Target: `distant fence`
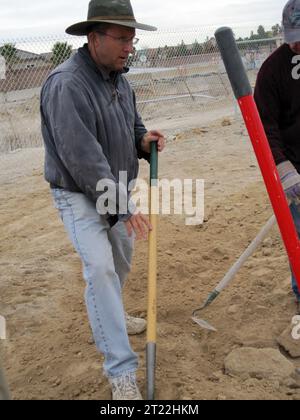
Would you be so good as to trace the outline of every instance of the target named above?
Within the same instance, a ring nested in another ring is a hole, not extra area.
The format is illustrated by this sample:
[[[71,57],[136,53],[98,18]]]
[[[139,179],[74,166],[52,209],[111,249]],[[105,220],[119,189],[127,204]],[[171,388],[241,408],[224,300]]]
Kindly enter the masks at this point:
[[[136,92],[138,107],[144,115],[151,114],[151,109],[157,104],[176,102],[177,106],[203,106],[208,110],[213,108],[219,103],[231,97],[231,90],[214,38],[207,36],[207,29],[197,29],[178,33],[173,31],[157,32],[146,36],[140,33],[140,46],[130,60],[130,71],[126,76]],[[62,38],[54,37],[23,39],[0,41],[1,58],[0,63],[0,154],[20,148],[41,146],[39,107],[39,96],[41,85],[52,69],[86,42],[85,38],[66,36]],[[280,40],[276,39],[243,42],[239,44],[243,60],[251,81],[254,85],[257,72],[262,63],[279,44]],[[163,113],[171,108],[165,107]],[[183,39],[186,41],[178,41],[176,46],[176,40]]]

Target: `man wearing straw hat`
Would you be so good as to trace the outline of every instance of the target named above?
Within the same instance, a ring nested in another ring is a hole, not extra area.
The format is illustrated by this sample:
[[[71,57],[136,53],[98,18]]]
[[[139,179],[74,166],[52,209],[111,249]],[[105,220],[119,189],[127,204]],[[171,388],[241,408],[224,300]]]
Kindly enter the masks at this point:
[[[285,44],[278,48],[264,63],[258,75],[255,91],[255,98],[277,167],[287,197],[291,203],[290,208],[299,236],[300,236],[300,120],[300,0],[289,0],[283,11],[283,27]],[[297,311],[300,312],[300,295],[294,275],[292,273],[292,287],[296,297]]]
[[[135,34],[136,29],[152,31],[157,29],[137,22],[129,0],[90,0],[88,18],[67,28],[67,34],[88,37],[88,43],[73,56],[53,71],[47,79],[42,89],[41,103],[42,130],[45,146],[45,178],[50,184],[55,203],[70,238],[82,261],[86,287],[85,298],[90,323],[97,348],[104,356],[104,371],[111,385],[113,400],[131,400],[142,399],[136,381],[137,355],[132,351],[127,333],[139,333],[145,330],[145,320],[125,315],[122,300],[122,287],[130,269],[134,237],[146,238],[151,227],[147,218],[129,206],[128,194],[129,184],[138,175],[138,157],[149,160],[150,142],[156,141],[160,152],[164,147],[164,138],[159,130],[147,131],[136,108],[135,94],[124,76],[128,57],[137,41]],[[99,210],[98,203],[107,191],[99,190],[98,185],[104,180],[115,187],[115,210],[104,214]]]

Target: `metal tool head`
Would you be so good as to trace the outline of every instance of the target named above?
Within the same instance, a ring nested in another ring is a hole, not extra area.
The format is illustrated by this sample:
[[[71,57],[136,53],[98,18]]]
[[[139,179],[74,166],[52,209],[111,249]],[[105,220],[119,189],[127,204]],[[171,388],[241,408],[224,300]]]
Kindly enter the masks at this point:
[[[196,323],[201,327],[208,330],[212,331],[217,332],[217,329],[215,328],[210,324],[206,321],[202,319],[198,318],[197,318],[193,316],[192,319],[195,323]]]

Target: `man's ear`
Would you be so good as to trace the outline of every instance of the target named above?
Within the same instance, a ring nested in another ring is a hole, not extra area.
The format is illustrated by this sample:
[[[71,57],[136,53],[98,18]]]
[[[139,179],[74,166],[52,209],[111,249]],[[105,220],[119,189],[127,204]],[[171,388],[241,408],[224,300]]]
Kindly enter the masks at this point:
[[[92,42],[93,42],[94,36],[95,35],[94,32],[90,32],[89,34],[88,32],[87,38],[89,43]]]
[[[94,32],[90,32],[87,37],[88,37],[88,43],[91,45],[95,46],[100,42],[100,38],[98,37],[96,32],[92,31]]]

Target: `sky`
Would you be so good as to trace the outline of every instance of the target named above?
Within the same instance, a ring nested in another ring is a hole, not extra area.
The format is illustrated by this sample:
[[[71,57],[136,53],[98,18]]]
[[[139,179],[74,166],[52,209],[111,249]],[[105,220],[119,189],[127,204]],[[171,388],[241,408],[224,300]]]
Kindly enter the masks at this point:
[[[202,28],[205,32],[205,27],[232,26],[237,36],[248,36],[252,28],[256,30],[261,23],[269,30],[273,24],[281,22],[282,9],[288,0],[215,0],[211,1],[191,0],[131,0],[136,18],[139,22],[156,26],[162,31],[169,29],[183,31],[193,28]],[[52,0],[46,2],[42,0],[0,0],[1,9],[0,18],[0,42],[22,38],[40,37],[51,35],[62,36],[67,26],[86,19],[88,6],[88,0]],[[147,35],[144,31],[141,36],[145,35],[147,44]]]

